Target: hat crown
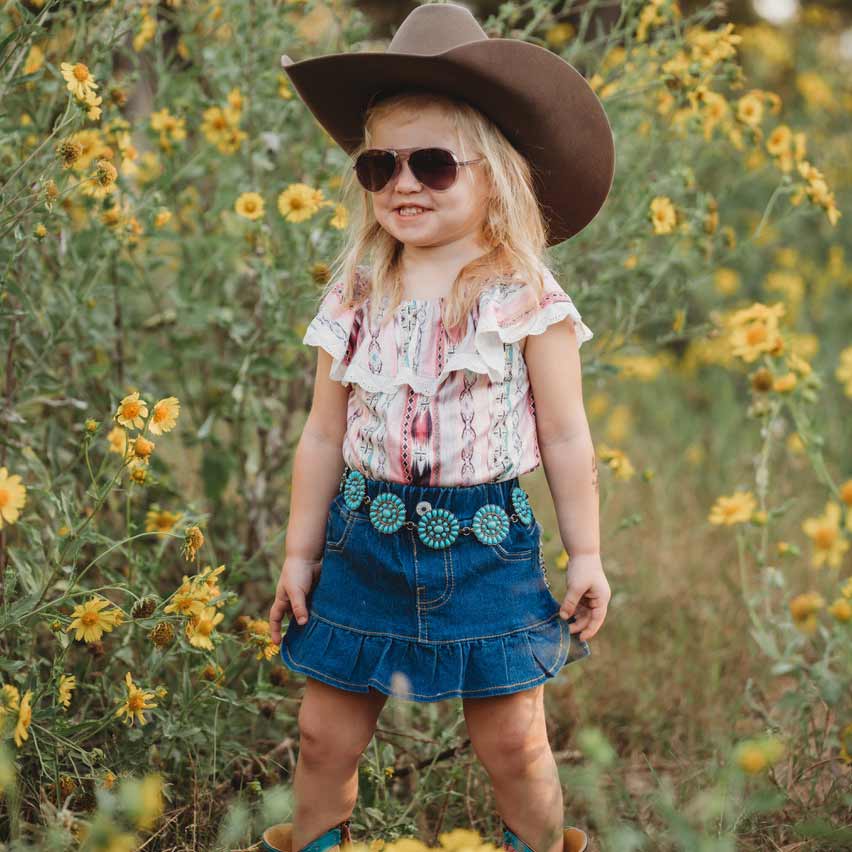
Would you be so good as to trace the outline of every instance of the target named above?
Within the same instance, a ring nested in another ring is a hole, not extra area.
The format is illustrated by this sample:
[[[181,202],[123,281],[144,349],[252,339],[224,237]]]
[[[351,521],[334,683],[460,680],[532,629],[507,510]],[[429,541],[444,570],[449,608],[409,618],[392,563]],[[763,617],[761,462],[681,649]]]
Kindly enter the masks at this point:
[[[473,41],[488,40],[488,36],[468,9],[454,4],[433,4],[417,7],[407,16],[395,33],[387,49],[388,53],[424,55],[435,55]]]

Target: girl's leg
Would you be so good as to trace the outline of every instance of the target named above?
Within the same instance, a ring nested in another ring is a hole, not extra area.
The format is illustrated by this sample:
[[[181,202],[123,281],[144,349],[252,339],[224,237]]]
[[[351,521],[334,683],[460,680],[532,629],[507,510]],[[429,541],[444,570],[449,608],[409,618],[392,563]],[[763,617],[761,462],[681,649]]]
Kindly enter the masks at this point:
[[[543,683],[535,688],[507,695],[463,700],[463,708],[470,738],[475,751],[490,777],[501,817],[512,831],[536,852],[563,852],[563,796],[556,765],[547,736],[543,699]]]
[[[379,715],[388,696],[374,691],[364,694],[342,690],[308,677],[298,717],[300,744],[293,785],[294,803],[292,850],[296,852],[308,843],[350,816],[357,801],[359,759],[372,738]]]

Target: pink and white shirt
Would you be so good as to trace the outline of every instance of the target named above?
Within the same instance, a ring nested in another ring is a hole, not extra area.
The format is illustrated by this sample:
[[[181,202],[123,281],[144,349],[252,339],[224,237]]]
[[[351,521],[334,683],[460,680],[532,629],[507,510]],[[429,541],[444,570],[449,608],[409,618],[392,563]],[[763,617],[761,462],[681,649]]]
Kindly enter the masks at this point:
[[[540,465],[533,398],[520,343],[525,336],[542,333],[548,326],[569,316],[574,320],[578,346],[593,336],[574,304],[548,270],[544,294],[539,301],[532,287],[520,281],[498,280],[481,293],[469,315],[465,335],[453,342],[440,319],[443,298],[403,300],[383,328],[384,306],[372,324],[366,301],[356,308],[343,309],[341,281],[326,294],[302,341],[326,349],[333,359],[330,377],[349,386],[347,427],[342,450],[345,463],[370,478],[417,485],[458,486],[504,480],[527,473]],[[358,267],[366,277],[369,269]]]

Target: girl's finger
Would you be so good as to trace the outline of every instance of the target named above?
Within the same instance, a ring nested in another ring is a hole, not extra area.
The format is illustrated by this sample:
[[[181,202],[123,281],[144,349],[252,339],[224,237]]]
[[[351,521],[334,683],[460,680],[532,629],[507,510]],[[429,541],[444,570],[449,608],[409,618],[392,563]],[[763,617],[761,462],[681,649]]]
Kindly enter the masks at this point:
[[[570,628],[570,632],[574,634],[578,633],[589,625],[591,618],[590,613],[584,612],[583,614],[577,617],[575,622],[571,623]]]
[[[606,615],[606,607],[601,607],[601,608],[593,610],[591,614],[591,622],[586,636],[582,637],[584,640],[592,637],[596,634],[603,623]]]

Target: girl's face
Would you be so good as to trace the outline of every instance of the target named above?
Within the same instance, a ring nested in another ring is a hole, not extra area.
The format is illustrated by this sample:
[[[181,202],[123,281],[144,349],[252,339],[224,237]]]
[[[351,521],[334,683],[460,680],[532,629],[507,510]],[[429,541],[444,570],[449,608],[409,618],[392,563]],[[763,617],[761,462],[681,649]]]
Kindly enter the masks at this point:
[[[485,207],[489,188],[482,162],[459,167],[457,180],[448,190],[436,191],[419,182],[406,162],[401,165],[399,174],[377,193],[370,193],[376,218],[383,228],[404,244],[424,248],[441,246],[462,241],[478,240],[485,217]],[[481,155],[466,145],[464,152],[448,119],[435,107],[429,107],[413,115],[399,112],[378,122],[374,130],[371,147],[382,148],[441,147],[453,151],[459,161],[474,159]],[[397,210],[406,205],[426,208],[427,212],[406,219]]]

